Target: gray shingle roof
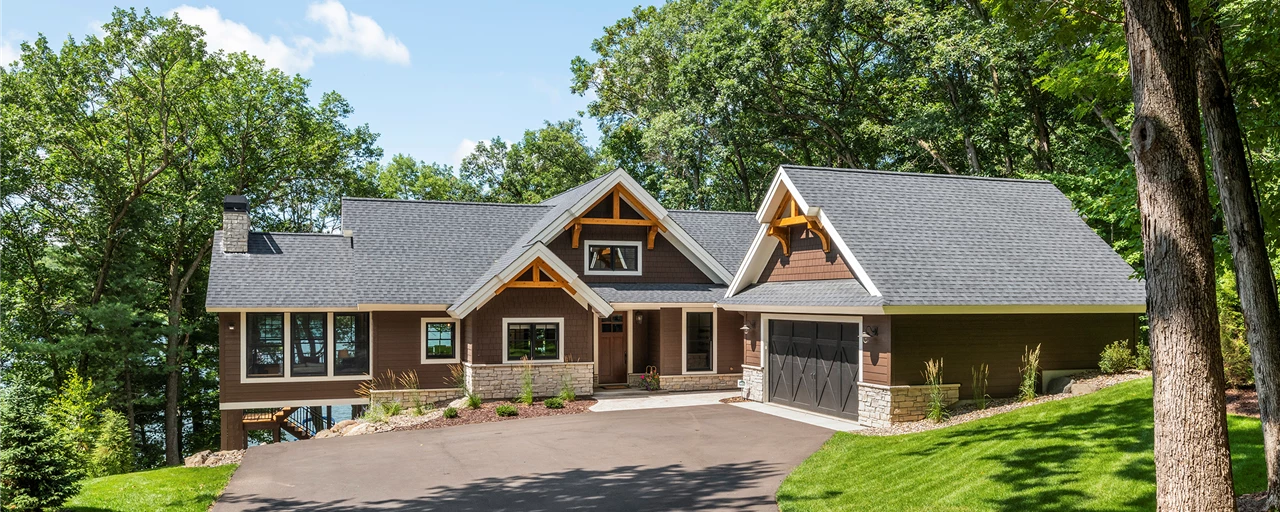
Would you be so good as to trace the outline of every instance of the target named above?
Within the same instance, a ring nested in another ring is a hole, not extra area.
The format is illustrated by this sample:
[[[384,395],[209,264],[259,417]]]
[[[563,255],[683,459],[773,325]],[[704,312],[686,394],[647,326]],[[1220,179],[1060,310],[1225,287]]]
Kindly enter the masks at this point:
[[[605,300],[611,303],[714,303],[723,297],[727,289],[725,285],[703,284],[673,283],[639,283],[633,284],[612,283],[591,285],[591,288]]]
[[[837,280],[769,282],[757,284],[747,288],[730,298],[718,300],[720,304],[731,305],[787,306],[830,307],[853,307],[880,306],[884,304],[883,298],[873,296],[855,279],[841,279]]]
[[[1067,198],[1049,182],[790,166],[782,166],[808,206],[819,206],[890,305],[975,305],[1056,304],[1085,305],[1140,304],[1145,302],[1144,282],[1130,278],[1134,270],[1082,221]]]
[[[248,253],[224,253],[222,249],[222,231],[215,232],[206,302],[208,308],[241,308],[289,306],[298,307],[356,307],[356,291],[352,281],[352,251],[347,238],[334,234],[250,233],[248,240]]]
[[[744,212],[695,211],[689,210],[669,210],[669,215],[714,258],[730,272],[736,274],[738,268],[745,256],[760,226],[759,222],[755,221],[754,213]]]

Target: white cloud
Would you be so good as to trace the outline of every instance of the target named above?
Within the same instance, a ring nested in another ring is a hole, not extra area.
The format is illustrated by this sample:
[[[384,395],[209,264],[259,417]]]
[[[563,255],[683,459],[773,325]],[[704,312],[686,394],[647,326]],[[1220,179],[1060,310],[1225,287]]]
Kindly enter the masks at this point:
[[[463,159],[473,153],[476,146],[477,146],[477,142],[464,138],[455,149],[451,157],[452,163],[455,167],[460,166]]]
[[[16,45],[15,45],[10,41],[6,40],[0,43],[0,66],[8,66],[13,62],[18,60],[20,56],[20,53]]]
[[[231,52],[246,52],[264,60],[268,66],[276,67],[287,73],[303,72],[313,67],[315,55],[352,53],[362,57],[408,65],[410,60],[408,48],[396,38],[388,34],[371,18],[350,12],[337,0],[310,4],[306,16],[307,20],[322,25],[328,33],[320,43],[306,36],[294,37],[290,43],[276,35],[264,36],[254,32],[244,24],[224,18],[217,8],[183,5],[173,10],[183,21],[199,26],[206,31],[205,40],[211,49],[219,49]]]
[[[396,38],[385,33],[378,23],[369,17],[349,12],[338,0],[329,0],[323,3],[315,3],[308,6],[307,19],[324,25],[329,33],[328,37],[319,43],[316,48],[321,53],[356,53],[364,57],[405,65],[411,63],[408,48]]]

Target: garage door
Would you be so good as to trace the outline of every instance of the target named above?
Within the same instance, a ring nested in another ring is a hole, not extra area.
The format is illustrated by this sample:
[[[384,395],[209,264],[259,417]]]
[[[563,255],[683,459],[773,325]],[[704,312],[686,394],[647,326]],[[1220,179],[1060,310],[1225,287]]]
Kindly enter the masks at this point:
[[[850,419],[857,420],[858,394],[857,387],[860,355],[859,342],[860,325],[856,323],[770,320],[768,324],[769,341],[768,372],[769,401]]]

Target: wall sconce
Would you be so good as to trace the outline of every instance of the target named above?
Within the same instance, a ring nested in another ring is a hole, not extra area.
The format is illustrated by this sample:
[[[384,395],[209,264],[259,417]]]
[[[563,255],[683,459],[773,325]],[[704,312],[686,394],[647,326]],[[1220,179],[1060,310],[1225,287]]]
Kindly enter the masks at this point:
[[[743,331],[744,335],[749,333],[753,328],[754,326],[752,322],[748,320],[744,320],[744,324],[740,329]]]
[[[878,326],[868,326],[861,335],[861,338],[864,340],[878,336]]]
[[[228,323],[229,330],[234,331],[236,328],[234,321]]]
[[[636,313],[635,318],[636,323],[641,323],[643,319],[643,313]]]

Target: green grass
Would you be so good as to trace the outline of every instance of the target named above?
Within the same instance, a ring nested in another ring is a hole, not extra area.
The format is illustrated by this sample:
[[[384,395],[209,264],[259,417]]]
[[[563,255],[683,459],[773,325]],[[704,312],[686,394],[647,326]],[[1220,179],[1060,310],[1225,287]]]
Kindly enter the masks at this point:
[[[780,487],[777,497],[781,510],[954,510],[1151,510],[1155,508],[1151,381],[1141,380],[1110,387],[1090,395],[1046,403],[944,429],[892,437],[873,437],[839,432],[791,474]],[[1228,416],[1236,493],[1241,494],[1265,490],[1265,474],[1260,424],[1257,419]]]
[[[65,510],[86,512],[93,511],[182,511],[205,512],[222,492],[237,465],[229,465],[211,468],[196,468],[174,467],[97,478],[86,481],[80,494],[65,505]]]

